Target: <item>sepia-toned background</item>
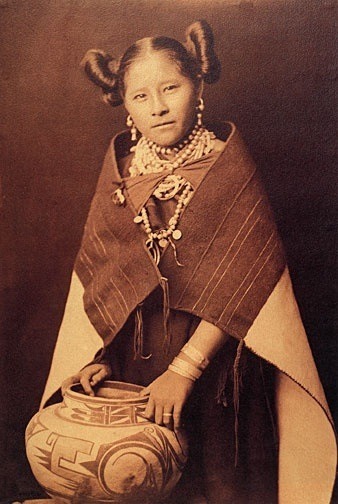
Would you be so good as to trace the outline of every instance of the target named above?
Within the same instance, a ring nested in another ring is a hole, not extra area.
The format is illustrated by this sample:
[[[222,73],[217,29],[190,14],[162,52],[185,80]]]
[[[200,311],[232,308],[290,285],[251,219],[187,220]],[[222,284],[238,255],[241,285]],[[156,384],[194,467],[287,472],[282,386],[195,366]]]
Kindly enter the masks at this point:
[[[112,135],[124,126],[125,114],[122,108],[114,110],[100,101],[100,92],[87,80],[78,64],[88,48],[101,48],[118,56],[135,40],[144,36],[167,35],[183,40],[186,25],[203,17],[212,25],[223,70],[221,81],[205,90],[206,118],[220,120],[231,119],[237,124],[262,172],[286,249],[291,272],[303,319],[331,408],[337,420],[337,340],[333,331],[335,258],[335,173],[334,154],[336,127],[334,92],[334,0],[328,0],[123,0],[0,0],[0,132],[2,183],[1,319],[0,368],[1,421],[0,430],[0,498],[35,495],[37,488],[28,468],[24,453],[24,427],[39,405],[67,295],[72,267],[106,147]]]

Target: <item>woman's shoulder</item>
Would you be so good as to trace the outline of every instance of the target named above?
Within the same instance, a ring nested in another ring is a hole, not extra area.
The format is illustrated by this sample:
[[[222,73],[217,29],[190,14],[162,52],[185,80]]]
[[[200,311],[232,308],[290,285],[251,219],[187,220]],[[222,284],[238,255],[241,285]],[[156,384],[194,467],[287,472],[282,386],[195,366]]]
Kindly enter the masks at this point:
[[[111,146],[113,149],[115,153],[116,158],[120,159],[123,158],[128,155],[133,144],[131,141],[130,131],[126,130],[123,130],[114,135],[111,141]]]
[[[130,176],[129,169],[131,165],[132,160],[134,156],[134,154],[129,152],[129,153],[122,157],[118,159],[117,158],[118,168],[120,173],[123,179],[124,178]]]
[[[113,163],[117,171],[122,178],[128,176],[128,171],[133,155],[131,152],[131,148],[133,144],[130,137],[130,131],[126,130],[122,130],[114,135],[110,141],[109,152]]]
[[[211,131],[213,131],[216,136],[216,138],[224,143],[228,142],[227,141],[232,135],[236,129],[235,125],[230,121],[218,121],[216,122],[212,122],[207,124],[207,128]]]
[[[219,122],[208,125],[208,129],[214,133],[216,137],[214,148],[214,152],[219,152],[224,150],[226,144],[235,131],[236,129],[235,125],[229,121],[225,121],[223,122]]]

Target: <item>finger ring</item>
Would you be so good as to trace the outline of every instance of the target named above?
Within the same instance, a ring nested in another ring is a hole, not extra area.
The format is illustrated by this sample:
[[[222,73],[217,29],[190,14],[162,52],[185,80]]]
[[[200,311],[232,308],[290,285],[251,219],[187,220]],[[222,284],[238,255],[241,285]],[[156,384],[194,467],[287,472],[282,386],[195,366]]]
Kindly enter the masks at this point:
[[[163,415],[163,417],[167,416],[170,417],[174,415],[171,413],[163,413],[162,417]]]

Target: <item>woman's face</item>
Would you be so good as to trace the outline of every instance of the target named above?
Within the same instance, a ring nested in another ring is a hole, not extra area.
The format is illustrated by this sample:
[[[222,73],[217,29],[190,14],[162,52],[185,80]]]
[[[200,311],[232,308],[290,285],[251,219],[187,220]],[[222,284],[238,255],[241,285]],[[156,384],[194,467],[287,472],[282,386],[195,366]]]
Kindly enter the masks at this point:
[[[193,125],[196,119],[196,108],[203,86],[196,86],[192,80],[182,74],[178,66],[163,52],[154,52],[133,62],[125,75],[125,90],[124,103],[138,130],[147,138],[163,146],[170,146],[180,141]]]

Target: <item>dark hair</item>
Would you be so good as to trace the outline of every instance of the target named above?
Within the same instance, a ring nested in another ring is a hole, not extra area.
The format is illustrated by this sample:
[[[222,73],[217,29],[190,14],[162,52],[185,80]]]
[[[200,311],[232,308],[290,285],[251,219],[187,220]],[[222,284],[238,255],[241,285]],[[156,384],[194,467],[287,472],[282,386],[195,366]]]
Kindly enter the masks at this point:
[[[86,73],[91,80],[103,90],[103,100],[113,106],[117,106],[123,103],[124,90],[124,77],[129,67],[137,58],[150,51],[165,51],[168,55],[179,67],[181,72],[197,84],[201,79],[210,84],[215,82],[219,79],[221,67],[218,59],[214,51],[214,39],[212,29],[204,19],[190,25],[186,31],[186,41],[184,45],[172,38],[166,37],[150,37],[139,40],[127,49],[123,56],[118,60],[101,50],[92,49],[87,52],[82,62]]]

